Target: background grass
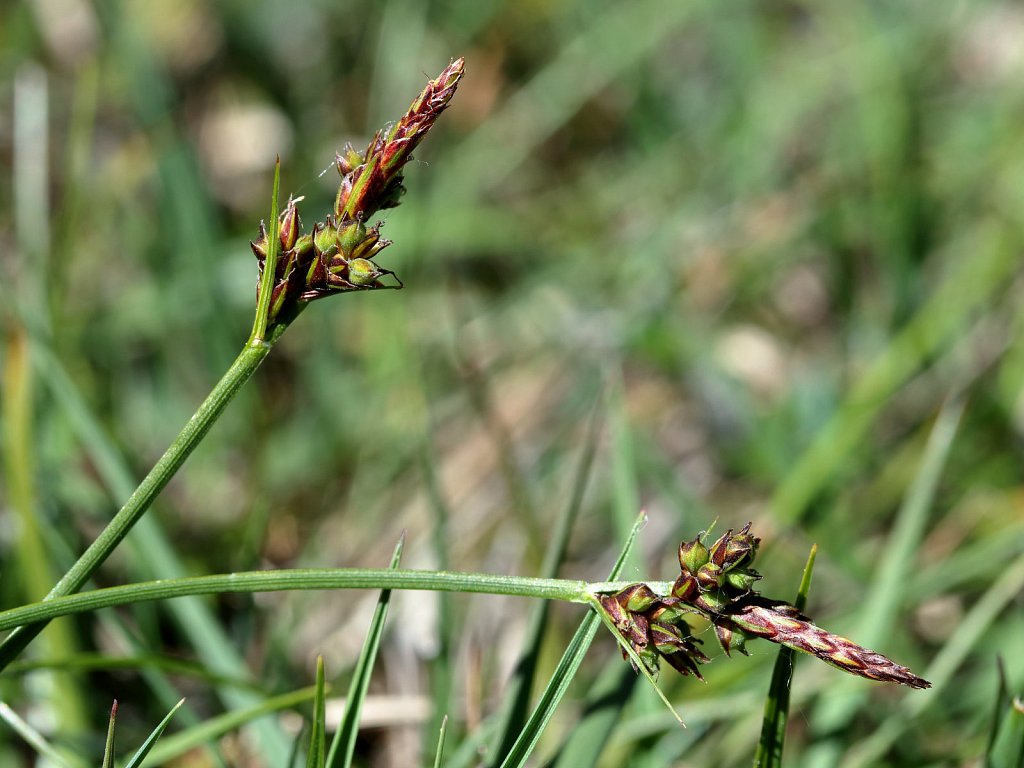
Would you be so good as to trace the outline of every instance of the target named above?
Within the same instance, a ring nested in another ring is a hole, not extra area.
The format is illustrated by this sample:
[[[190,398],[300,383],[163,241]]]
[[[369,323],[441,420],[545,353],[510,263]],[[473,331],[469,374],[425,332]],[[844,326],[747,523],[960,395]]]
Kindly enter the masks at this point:
[[[643,1],[434,2],[109,1],[34,2],[0,5],[0,242],[4,309],[0,596],[3,608],[38,599],[128,494],[232,359],[251,326],[256,266],[247,244],[268,209],[273,156],[283,156],[282,191],[303,195],[307,222],[322,217],[334,194],[333,151],[401,114],[425,81],[458,54],[468,59],[461,91],[407,172],[408,197],[386,216],[384,266],[399,273],[408,289],[318,302],[304,314],[97,581],[105,585],[162,575],[290,566],[383,566],[404,529],[407,566],[539,574],[552,522],[567,505],[595,403],[602,421],[594,472],[560,575],[602,580],[641,504],[651,515],[629,577],[671,578],[675,542],[717,522],[718,530],[753,520],[763,539],[764,592],[792,596],[811,543],[820,546],[808,610],[825,626],[865,640],[939,684],[932,692],[903,692],[802,661],[794,678],[787,765],[965,764],[985,751],[1001,652],[1011,692],[1024,688],[1022,569],[1024,550],[1022,239],[1024,235],[1024,14],[1011,2],[912,3]],[[55,742],[96,764],[112,697],[120,699],[118,743],[136,746],[182,694],[189,698],[169,731],[311,685],[320,653],[338,692],[346,688],[376,596],[302,593],[175,603],[54,623],[0,692]],[[499,705],[529,623],[530,604],[506,598],[395,594],[369,700],[384,704],[357,744],[357,760],[379,766],[428,764],[444,713],[449,714],[445,754],[456,761],[467,734],[480,734]],[[537,752],[553,759],[585,706],[606,715],[593,691],[635,692],[610,721],[601,765],[742,765],[753,755],[775,649],[755,642],[752,657],[711,664],[705,685],[664,675],[663,683],[690,726],[681,731],[644,686],[621,680],[617,648],[600,634]],[[284,765],[300,720],[276,714],[181,764]],[[580,620],[579,609],[555,606],[538,666],[548,676]],[[10,731],[0,729],[0,764],[28,765],[28,752]]]

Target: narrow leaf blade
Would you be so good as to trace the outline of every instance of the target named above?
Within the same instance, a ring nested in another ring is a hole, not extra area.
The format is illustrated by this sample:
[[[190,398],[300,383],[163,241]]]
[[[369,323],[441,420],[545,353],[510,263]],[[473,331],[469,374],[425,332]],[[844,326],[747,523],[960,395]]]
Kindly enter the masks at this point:
[[[325,760],[326,744],[325,699],[326,701],[325,686],[324,662],[322,656],[318,656],[317,661],[314,704],[310,741],[306,764],[307,768],[323,768]]]
[[[442,720],[439,734],[434,763],[434,768],[441,768],[448,721],[448,717],[444,716]]]
[[[64,756],[59,753],[39,732],[25,721],[4,702],[0,702],[0,721],[4,722],[40,755],[45,757],[60,768],[73,768]]]
[[[356,665],[347,695],[344,713],[332,741],[325,765],[329,768],[348,768],[352,764],[361,710],[368,691],[370,679],[379,648],[388,611],[391,590],[382,590],[359,658]],[[396,546],[389,568],[393,570],[399,567],[404,545],[404,535]]]
[[[138,768],[149,754],[159,739],[170,722],[175,713],[183,706],[185,699],[183,698],[174,706],[154,729],[134,755],[129,759],[123,768]]]
[[[107,733],[102,764],[102,768],[113,768],[113,758],[114,738],[116,727],[118,704],[116,698],[113,702],[110,713]]]
[[[596,612],[588,613],[579,626],[514,745],[503,762],[500,768],[522,768],[535,748],[540,737],[558,705],[564,696],[581,663],[596,633],[600,620]],[[638,533],[648,518],[642,512],[637,519],[609,577],[610,581],[616,579],[631,552]]]
[[[312,686],[265,699],[260,704],[240,710],[233,710],[205,721],[195,726],[164,738],[152,751],[151,765],[163,765],[201,745],[213,743],[220,737],[248,723],[255,721],[264,716],[300,705],[315,697],[315,690]]]
[[[780,647],[773,670],[770,686],[765,702],[761,733],[753,764],[757,768],[780,768],[790,700],[791,684],[795,661],[795,651],[787,647]],[[801,611],[806,605],[817,549],[816,543],[811,548],[794,604]]]
[[[532,609],[522,651],[515,667],[516,671],[507,693],[490,766],[499,766],[512,747],[528,718],[530,692],[533,687],[543,638],[547,627],[550,605],[548,601],[538,601]],[[573,525],[578,516],[595,454],[600,421],[599,412],[595,409],[591,419],[583,451],[575,474],[570,502],[559,515],[545,553],[541,576],[545,578],[556,578],[561,563],[564,559]]]

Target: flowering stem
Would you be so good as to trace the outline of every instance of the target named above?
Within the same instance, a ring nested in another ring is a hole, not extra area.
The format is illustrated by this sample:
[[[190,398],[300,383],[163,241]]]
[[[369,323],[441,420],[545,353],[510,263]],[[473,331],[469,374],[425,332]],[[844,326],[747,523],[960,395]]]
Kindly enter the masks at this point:
[[[334,216],[317,224],[312,235],[300,237],[296,200],[290,197],[283,216],[279,216],[280,158],[275,166],[269,231],[261,224],[260,237],[251,244],[261,268],[256,312],[251,334],[240,354],[162,457],[98,537],[44,598],[44,603],[62,599],[79,591],[137,522],[202,439],[243,384],[250,378],[290,323],[312,299],[340,292],[392,287],[378,279],[391,273],[378,267],[369,260],[389,243],[379,237],[379,225],[367,230],[365,220],[378,210],[396,206],[403,189],[401,169],[453,97],[465,69],[462,58],[452,61],[437,78],[431,81],[386,137],[379,131],[363,156],[348,146],[345,158],[337,156],[338,170],[342,177]],[[43,612],[34,618],[17,621],[6,627],[19,627],[0,643],[0,672],[37,636],[53,614]]]
[[[287,324],[276,324],[268,340],[247,343],[231,366],[190,419],[177,437],[123,506],[78,560],[63,576],[39,605],[78,592],[138,521],[220,416],[224,409],[259,366],[286,328]],[[20,620],[4,627],[20,626],[0,643],[0,670],[4,669],[42,630],[50,617],[44,610],[35,624]]]
[[[480,593],[560,600],[573,603],[594,604],[591,585],[584,581],[522,577],[488,574],[390,569],[341,569],[300,569],[269,571],[256,571],[152,581],[58,596],[50,595],[43,601],[0,612],[0,631],[14,627],[31,630],[56,617],[134,603],[194,595],[300,590],[387,589]],[[613,586],[622,586],[628,582],[614,582]]]

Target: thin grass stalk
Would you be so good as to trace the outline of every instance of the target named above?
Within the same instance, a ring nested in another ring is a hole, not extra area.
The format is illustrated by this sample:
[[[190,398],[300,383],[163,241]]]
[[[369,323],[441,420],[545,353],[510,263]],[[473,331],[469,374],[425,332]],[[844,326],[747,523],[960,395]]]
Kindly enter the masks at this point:
[[[409,570],[373,569],[343,569],[304,569],[245,572],[144,582],[63,596],[0,612],[0,631],[23,625],[47,621],[58,616],[88,612],[108,607],[193,595],[299,590],[372,589],[396,589],[479,593],[550,599],[587,604],[592,603],[589,589],[622,586],[627,583],[612,582],[590,585],[583,581],[518,577],[500,575]]]
[[[53,600],[78,592],[134,526],[207,433],[242,386],[254,373],[287,326],[279,323],[273,336],[266,342],[245,347],[177,437],[121,509],[93,542],[50,591],[45,600]],[[0,672],[45,628],[48,619],[39,623],[18,627],[0,643]]]

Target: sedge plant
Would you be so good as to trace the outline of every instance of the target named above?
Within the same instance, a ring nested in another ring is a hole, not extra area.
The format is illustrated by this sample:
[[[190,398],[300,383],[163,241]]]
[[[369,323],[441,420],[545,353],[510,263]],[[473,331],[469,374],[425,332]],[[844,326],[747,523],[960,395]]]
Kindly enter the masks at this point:
[[[363,153],[348,145],[335,161],[341,177],[333,214],[315,225],[310,234],[301,235],[296,199],[290,199],[282,213],[278,211],[279,163],[275,177],[269,230],[261,224],[259,238],[251,244],[259,263],[257,306],[251,334],[233,363],[160,459],[105,528],[46,596],[50,599],[78,592],[130,531],[210,429],[239,390],[261,364],[288,327],[312,300],[340,293],[398,287],[402,284],[388,285],[383,278],[391,273],[371,261],[390,242],[380,237],[380,224],[367,228],[367,222],[380,210],[396,206],[404,191],[402,169],[453,96],[464,71],[464,59],[454,60],[438,77],[430,81],[403,117],[388,130],[377,132]],[[0,643],[0,671],[7,666],[40,632],[45,623],[18,628]]]
[[[898,683],[918,690],[931,684],[906,667],[815,625],[797,606],[763,596],[753,588],[761,576],[753,568],[759,542],[749,524],[709,542],[703,534],[678,546],[679,575],[668,581],[620,581],[617,576],[633,536],[606,582],[417,570],[397,568],[397,557],[388,569],[312,569],[245,572],[146,582],[81,592],[86,583],[136,524],[285,332],[311,301],[342,293],[403,288],[396,274],[378,265],[375,258],[389,245],[374,218],[378,212],[398,205],[403,192],[403,167],[452,99],[465,70],[460,57],[429,82],[402,118],[374,136],[363,151],[348,145],[335,158],[340,181],[332,211],[304,233],[298,209],[301,198],[291,197],[279,211],[279,164],[275,176],[269,225],[262,224],[251,246],[260,269],[253,329],[241,352],[162,457],[107,526],[42,601],[0,612],[0,631],[11,631],[0,644],[0,671],[7,667],[53,618],[110,607],[190,595],[293,590],[385,589],[379,613],[350,694],[351,705],[338,738],[328,746],[324,724],[324,676],[322,660],[318,665],[314,725],[307,765],[350,765],[359,710],[383,625],[388,591],[396,589],[508,595],[581,604],[590,609],[539,704],[498,758],[501,765],[520,765],[529,755],[601,621],[612,631],[635,670],[654,682],[662,661],[681,674],[702,678],[700,667],[710,661],[695,633],[698,626],[710,626],[725,653],[746,652],[746,643],[759,638],[810,655],[838,669],[874,681]]]

